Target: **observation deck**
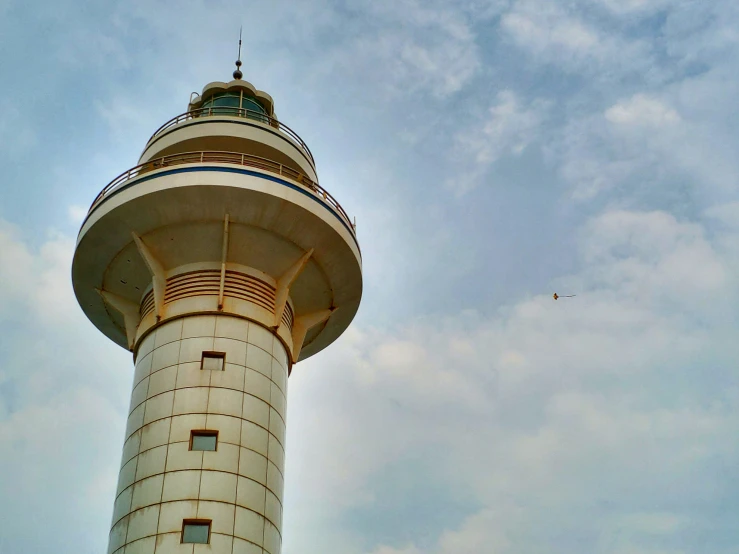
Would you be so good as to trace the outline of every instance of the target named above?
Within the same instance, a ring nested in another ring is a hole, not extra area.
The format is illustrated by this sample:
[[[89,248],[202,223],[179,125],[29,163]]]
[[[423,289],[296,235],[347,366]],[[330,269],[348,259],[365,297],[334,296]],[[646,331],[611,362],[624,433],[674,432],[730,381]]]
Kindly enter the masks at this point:
[[[271,97],[241,80],[236,80],[229,83],[218,82],[207,85],[201,95],[191,99],[187,112],[174,117],[157,129],[147,143],[138,163],[177,153],[200,151],[223,151],[248,154],[269,160],[291,168],[306,175],[314,182],[318,181],[314,157],[307,145],[299,135],[275,116]]]
[[[286,165],[261,157],[235,152],[202,151],[200,152],[188,152],[159,157],[140,164],[122,173],[105,186],[92,203],[85,221],[104,201],[124,189],[134,185],[144,177],[148,179],[157,176],[151,173],[182,165],[195,165],[203,167],[232,165],[251,168],[285,178],[289,181],[286,185],[310,195],[333,211],[342,223],[353,234],[356,243],[355,226],[339,203],[324,189],[306,175]]]
[[[156,130],[146,144],[137,165],[117,176],[94,199],[79,234],[73,266],[74,288],[81,306],[93,323],[112,340],[133,351],[150,332],[170,318],[193,313],[221,313],[226,310],[271,328],[271,318],[278,318],[273,330],[293,355],[293,363],[317,352],[337,338],[354,318],[362,294],[361,255],[352,220],[335,198],[319,184],[313,154],[297,133],[276,118],[271,97],[243,80],[211,83],[189,102],[188,111],[167,121]],[[211,285],[192,281],[193,290],[209,291],[210,298],[195,305],[170,305],[165,299],[183,298],[169,291],[167,283],[182,283],[183,275],[200,271],[208,281],[219,264],[223,266],[215,297]],[[273,291],[257,303],[264,312],[229,303],[227,275],[244,280],[255,278]],[[279,280],[302,255],[307,256],[300,276],[292,285],[281,309]],[[162,289],[157,296],[152,280],[152,265],[141,252],[142,243],[158,262]],[[110,308],[113,297],[130,306],[128,320],[121,310]],[[327,313],[326,319],[295,333],[295,329],[314,320],[317,313]]]
[[[258,111],[237,107],[222,106],[218,107],[210,106],[209,107],[190,110],[171,119],[156,130],[147,143],[145,152],[149,150],[154,143],[171,131],[173,127],[185,124],[205,124],[217,121],[221,121],[244,125],[243,118],[266,125],[279,131],[282,136],[299,147],[315,171],[315,162],[312,154],[306,143],[290,128],[276,119]],[[218,119],[201,120],[205,117],[218,117]]]

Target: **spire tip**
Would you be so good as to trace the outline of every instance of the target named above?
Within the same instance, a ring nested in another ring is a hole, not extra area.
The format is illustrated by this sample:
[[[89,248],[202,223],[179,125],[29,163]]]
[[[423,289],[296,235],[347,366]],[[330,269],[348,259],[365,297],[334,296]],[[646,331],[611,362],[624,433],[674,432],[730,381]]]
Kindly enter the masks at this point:
[[[242,34],[243,27],[240,27],[239,40],[238,57],[235,63],[237,69],[233,73],[233,77],[238,80],[242,78],[243,74],[240,69],[242,63],[240,58],[241,58]]]

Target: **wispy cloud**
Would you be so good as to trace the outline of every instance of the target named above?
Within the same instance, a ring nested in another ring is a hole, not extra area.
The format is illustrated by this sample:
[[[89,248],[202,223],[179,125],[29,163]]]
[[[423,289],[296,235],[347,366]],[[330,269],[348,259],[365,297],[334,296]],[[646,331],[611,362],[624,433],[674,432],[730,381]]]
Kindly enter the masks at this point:
[[[660,127],[680,122],[680,116],[675,110],[658,99],[641,94],[637,94],[627,100],[619,102],[605,111],[605,118],[610,122],[619,125],[626,125],[651,126]]]
[[[390,2],[384,0],[380,2],[360,3],[356,8],[360,12],[362,25],[355,27],[356,33],[342,41],[341,49],[330,52],[328,60],[332,66],[338,65],[342,71],[361,81],[373,81],[373,88],[380,93],[387,94],[389,99],[422,93],[443,98],[460,91],[480,69],[480,57],[474,34],[465,13],[444,3],[409,0]]]
[[[705,118],[695,116],[696,103],[694,99],[680,98],[681,106],[675,106],[676,91],[671,91],[663,97],[642,93],[618,100],[600,112],[573,119],[562,129],[562,140],[552,149],[557,152],[561,175],[573,185],[572,194],[575,199],[588,200],[616,188],[622,192],[629,190],[634,194],[635,188],[656,190],[664,184],[685,181],[687,175],[690,186],[713,190],[709,196],[717,196],[735,188],[735,176],[739,173],[739,168],[727,154],[728,137],[722,128],[721,116],[716,114],[712,132],[716,135],[707,134]]]
[[[618,212],[595,217],[581,232],[582,271],[558,282],[579,295],[574,300],[554,302],[548,294],[520,301],[495,315],[463,314],[445,319],[428,319],[390,331],[353,332],[319,362],[308,361],[293,398],[295,410],[320,406],[312,420],[295,423],[300,436],[315,438],[319,422],[336,422],[321,429],[322,438],[292,442],[293,453],[340,443],[353,445],[309,462],[291,462],[292,484],[302,495],[326,497],[325,503],[343,505],[342,495],[364,500],[367,518],[384,503],[372,493],[383,467],[412,454],[424,460],[423,470],[446,482],[450,494],[468,495],[484,507],[445,528],[426,528],[434,542],[404,542],[401,528],[419,524],[411,510],[386,534],[398,538],[359,552],[452,554],[493,548],[496,552],[571,552],[575,543],[588,551],[619,552],[624,548],[647,552],[682,548],[701,540],[694,529],[709,527],[721,535],[733,524],[726,518],[717,519],[682,501],[696,494],[698,483],[720,495],[722,478],[708,470],[715,455],[726,461],[737,459],[739,451],[721,439],[736,428],[735,389],[718,385],[731,371],[732,348],[721,339],[734,331],[723,306],[737,280],[726,273],[724,256],[695,223],[680,223],[666,213]],[[695,364],[708,359],[717,380],[712,385],[694,372]],[[660,394],[667,378],[681,382],[680,400]],[[644,511],[646,506],[679,506],[678,512]],[[326,468],[353,468],[350,473],[340,471],[324,478]],[[324,384],[307,376],[309,371],[321,372]],[[654,536],[660,536],[660,547],[651,551]],[[293,521],[304,519],[288,509]],[[313,552],[322,551],[319,537]]]
[[[530,53],[535,60],[554,65],[567,72],[579,72],[583,71],[603,77],[638,71],[644,72],[652,63],[651,45],[642,39],[631,37],[627,38],[598,21],[587,18],[588,9],[585,2],[577,2],[566,5],[538,0],[518,0],[510,11],[501,17],[501,27],[520,48]]]
[[[75,225],[81,225],[86,216],[88,212],[88,208],[78,205],[72,205],[68,207],[69,221]]]
[[[736,491],[730,476],[737,463],[736,309],[739,268],[739,139],[732,116],[739,92],[736,1],[578,0],[564,4],[536,0],[276,2],[251,6],[245,25],[245,74],[275,97],[281,115],[319,152],[321,181],[358,220],[365,265],[365,297],[357,321],[333,347],[294,368],[291,378],[284,554],[554,554],[580,552],[603,554],[736,554]],[[242,5],[232,0],[215,4],[133,1],[115,6],[64,1],[53,5],[12,4],[2,23],[7,52],[26,44],[29,59],[46,59],[44,86],[13,96],[0,126],[7,162],[3,194],[0,233],[0,497],[24,499],[0,504],[0,551],[97,553],[104,549],[131,376],[129,354],[108,343],[81,314],[68,282],[73,233],[44,232],[45,227],[76,225],[101,185],[131,165],[153,129],[185,108],[188,92],[230,75]],[[28,66],[9,59],[0,70],[5,82],[27,81]],[[552,292],[578,294],[574,299],[553,301]]]
[[[21,544],[32,551],[43,552],[48,548],[47,535],[36,533],[42,523],[61,545],[81,542],[83,552],[101,551],[104,545],[118,467],[115,457],[108,455],[119,449],[125,420],[128,356],[121,350],[98,339],[97,333],[84,319],[73,296],[69,279],[69,266],[74,240],[54,232],[38,249],[30,248],[19,230],[0,220],[0,324],[3,328],[4,341],[0,350],[0,443],[0,473],[9,477],[0,480],[0,496],[5,499],[24,499],[20,506],[13,502],[0,502],[0,517],[5,523],[0,536],[9,552]]]
[[[468,128],[459,130],[454,138],[456,159],[460,162],[460,168],[456,174],[447,180],[446,185],[458,195],[462,195],[479,185],[489,167],[504,156],[520,156],[532,143],[542,139],[542,124],[546,118],[551,107],[551,102],[539,99],[526,101],[510,90],[503,90],[497,94],[496,100],[489,108],[483,118],[474,121]]]

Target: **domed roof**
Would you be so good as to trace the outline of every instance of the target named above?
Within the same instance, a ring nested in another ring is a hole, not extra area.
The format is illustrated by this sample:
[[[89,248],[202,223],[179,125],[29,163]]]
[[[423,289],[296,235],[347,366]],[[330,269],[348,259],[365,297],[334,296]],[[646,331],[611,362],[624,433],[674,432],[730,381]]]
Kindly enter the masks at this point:
[[[272,97],[266,92],[258,90],[249,82],[240,79],[236,79],[227,83],[218,81],[212,82],[206,85],[203,89],[200,95],[191,100],[190,105],[190,109],[196,109],[200,107],[202,103],[213,95],[225,92],[236,92],[243,91],[248,95],[257,99],[271,117],[274,113],[274,105]]]

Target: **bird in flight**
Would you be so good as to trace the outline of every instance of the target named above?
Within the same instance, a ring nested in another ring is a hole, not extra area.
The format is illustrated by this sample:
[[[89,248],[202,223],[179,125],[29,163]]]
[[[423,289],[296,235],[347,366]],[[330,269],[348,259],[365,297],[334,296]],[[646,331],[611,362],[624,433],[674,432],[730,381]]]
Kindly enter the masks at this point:
[[[559,295],[555,292],[553,295],[553,299],[556,301],[559,298],[569,298],[577,296],[575,295]]]

